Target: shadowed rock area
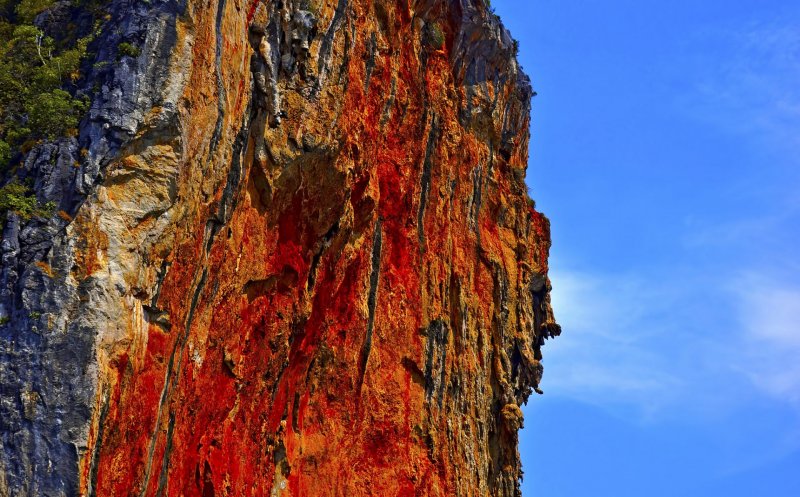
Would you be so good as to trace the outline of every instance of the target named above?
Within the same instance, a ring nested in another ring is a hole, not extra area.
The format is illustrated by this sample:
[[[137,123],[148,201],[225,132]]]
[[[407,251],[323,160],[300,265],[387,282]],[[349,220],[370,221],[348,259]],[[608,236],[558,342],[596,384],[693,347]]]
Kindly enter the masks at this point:
[[[13,175],[30,183],[40,203],[53,202],[59,213],[24,218],[9,210],[2,236],[0,286],[0,496],[312,495],[518,496],[521,469],[517,447],[523,405],[540,382],[543,340],[560,333],[550,306],[548,271],[549,221],[534,209],[525,186],[532,87],[515,60],[516,43],[482,0],[211,0],[109,1],[83,85],[92,102],[75,136],[46,140],[31,149]],[[77,14],[60,1],[40,21],[47,30]]]

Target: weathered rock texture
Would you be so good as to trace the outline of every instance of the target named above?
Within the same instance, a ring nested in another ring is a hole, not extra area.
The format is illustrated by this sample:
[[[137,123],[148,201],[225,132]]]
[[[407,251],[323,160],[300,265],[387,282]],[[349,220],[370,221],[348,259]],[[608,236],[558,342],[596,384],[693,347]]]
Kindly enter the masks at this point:
[[[32,179],[41,202],[56,201],[62,214],[24,222],[11,213],[3,234],[0,326],[0,496],[33,495],[513,496],[519,494],[518,431],[523,422],[520,407],[541,379],[540,348],[545,337],[559,333],[549,303],[549,221],[533,209],[524,190],[531,88],[515,59],[515,42],[481,0],[209,0],[114,0],[97,46],[97,62],[87,84],[94,89],[92,107],[77,137],[40,145],[30,153],[19,175]],[[122,40],[140,47],[139,56],[117,56]]]

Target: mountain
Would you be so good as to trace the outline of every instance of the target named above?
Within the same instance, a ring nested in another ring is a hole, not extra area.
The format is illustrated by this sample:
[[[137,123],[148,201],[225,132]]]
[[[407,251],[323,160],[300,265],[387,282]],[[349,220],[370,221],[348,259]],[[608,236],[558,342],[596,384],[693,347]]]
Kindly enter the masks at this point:
[[[6,51],[34,70],[33,83],[74,59],[74,71],[55,80],[59,88],[6,83],[26,99],[18,112],[9,98],[4,111],[21,131],[2,135],[9,146],[3,191],[2,271],[0,275],[0,496],[252,495],[291,496],[338,495],[517,496],[521,474],[517,434],[524,421],[520,407],[539,386],[543,340],[560,333],[550,307],[548,271],[549,223],[525,192],[532,87],[516,61],[516,43],[483,0],[208,0],[83,0],[73,1],[25,0],[3,4]]]

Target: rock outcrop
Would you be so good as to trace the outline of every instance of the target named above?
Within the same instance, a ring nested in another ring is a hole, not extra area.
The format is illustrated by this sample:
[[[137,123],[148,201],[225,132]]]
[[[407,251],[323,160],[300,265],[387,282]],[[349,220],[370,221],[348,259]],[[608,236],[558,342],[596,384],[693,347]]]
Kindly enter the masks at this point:
[[[26,221],[10,211],[3,233],[0,284],[0,496],[127,495],[280,496],[340,495],[519,496],[520,462],[516,444],[524,403],[540,381],[543,340],[559,333],[549,302],[549,222],[534,209],[525,189],[531,86],[515,60],[515,42],[481,0],[211,0],[112,0],[96,46],[96,59],[86,84],[93,102],[77,136],[39,144],[15,174],[31,182],[40,202],[56,202],[58,215]],[[122,42],[138,47],[136,53],[118,53]]]

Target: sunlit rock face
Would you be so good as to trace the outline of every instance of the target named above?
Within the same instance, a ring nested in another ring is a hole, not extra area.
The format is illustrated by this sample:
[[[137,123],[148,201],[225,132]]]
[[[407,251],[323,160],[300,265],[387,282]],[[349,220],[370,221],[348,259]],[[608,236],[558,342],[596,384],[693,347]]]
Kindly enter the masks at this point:
[[[3,232],[0,345],[0,443],[0,496],[37,495],[313,496],[337,495],[518,496],[521,471],[517,447],[523,405],[542,377],[540,346],[559,331],[548,300],[549,221],[534,209],[525,189],[531,86],[515,60],[515,42],[481,0],[284,0],[154,0],[146,2],[111,1],[87,85],[94,89],[91,109],[77,136],[37,146],[19,173],[30,178],[41,201],[55,201],[63,214],[25,222],[11,214]],[[123,39],[141,48],[136,56],[116,54]]]

